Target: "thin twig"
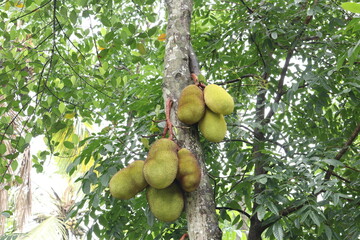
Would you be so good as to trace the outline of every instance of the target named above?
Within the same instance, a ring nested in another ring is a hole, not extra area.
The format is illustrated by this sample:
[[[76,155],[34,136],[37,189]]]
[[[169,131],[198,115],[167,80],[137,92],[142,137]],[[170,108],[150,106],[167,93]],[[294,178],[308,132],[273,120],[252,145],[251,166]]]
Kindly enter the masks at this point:
[[[261,77],[255,74],[247,74],[245,75],[239,77],[239,78],[231,80],[226,81],[221,83],[217,83],[217,85],[224,85],[237,82],[241,82],[243,80],[241,79],[248,78],[261,78]],[[259,85],[257,84],[252,84],[255,85]]]
[[[81,55],[85,60],[85,57],[78,47],[76,46],[75,45],[68,35],[67,35],[62,26],[57,17],[55,17],[56,20],[59,26],[59,27],[63,33],[64,35],[71,44]]]
[[[19,19],[31,14],[36,11],[42,8],[51,2],[53,0],[49,0],[49,1],[45,3],[37,8],[36,8],[29,12],[16,18],[12,20],[9,21],[12,22],[13,22]]]
[[[222,142],[241,142],[251,145],[252,145],[254,144],[250,142],[242,139],[226,139]]]
[[[78,77],[83,81],[89,86],[95,90],[101,93],[107,97],[111,99],[117,100],[116,99],[118,98],[112,97],[104,92],[96,88],[82,77],[74,68],[71,64],[67,62],[67,60],[63,57],[61,53],[57,47],[55,47],[55,48],[59,55],[64,61]]]
[[[335,171],[329,171],[329,169],[327,170],[323,168],[319,168],[322,170],[326,172],[326,173],[330,172],[329,174],[336,177],[337,178],[347,183],[351,183],[351,181],[342,177],[334,172]]]
[[[251,217],[251,215],[243,210],[239,209],[236,209],[228,207],[216,207],[216,209],[221,210],[226,210],[237,211],[246,216],[250,219]]]

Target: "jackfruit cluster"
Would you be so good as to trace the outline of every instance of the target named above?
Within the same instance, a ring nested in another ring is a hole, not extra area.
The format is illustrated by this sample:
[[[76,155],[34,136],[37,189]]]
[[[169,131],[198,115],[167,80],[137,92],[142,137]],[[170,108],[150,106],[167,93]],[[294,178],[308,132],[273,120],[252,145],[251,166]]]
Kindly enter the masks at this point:
[[[203,91],[197,86],[193,84],[186,87],[182,90],[179,101],[177,112],[178,117],[181,122],[190,125],[197,123],[199,123],[199,128],[201,133],[208,141],[215,142],[219,142],[223,140],[226,134],[227,127],[224,116],[232,113],[234,109],[234,101],[230,94],[227,93],[225,89],[215,84],[211,84],[205,87]]]
[[[109,183],[110,192],[113,197],[124,200],[130,199],[146,188],[146,197],[151,211],[155,217],[162,221],[169,222],[175,221],[182,213],[184,206],[184,198],[183,191],[190,192],[195,191],[199,186],[201,178],[201,170],[198,162],[194,155],[188,150],[184,148],[179,150],[177,144],[169,139],[163,138],[154,142],[151,146],[145,161],[139,160],[135,161],[115,174],[111,179]]]

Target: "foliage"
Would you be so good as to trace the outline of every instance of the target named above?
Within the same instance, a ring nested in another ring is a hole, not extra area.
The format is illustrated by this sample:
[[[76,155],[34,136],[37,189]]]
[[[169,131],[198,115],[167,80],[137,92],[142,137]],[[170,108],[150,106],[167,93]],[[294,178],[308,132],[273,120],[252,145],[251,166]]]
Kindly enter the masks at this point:
[[[226,117],[229,131],[226,140],[219,144],[203,143],[208,171],[213,180],[216,203],[219,208],[219,220],[226,236],[232,236],[234,229],[248,231],[250,224],[249,217],[256,215],[265,228],[263,237],[269,239],[357,239],[360,233],[359,190],[359,140],[355,139],[343,154],[339,155],[360,122],[360,80],[359,75],[360,27],[358,15],[342,10],[340,1],[210,1],[195,0],[192,23],[192,42],[207,82],[223,85],[235,99],[235,113]],[[161,85],[163,68],[164,42],[157,39],[165,30],[164,6],[158,1],[121,1],[103,0],[59,1],[25,0],[21,6],[17,1],[9,0],[0,5],[0,78],[2,102],[7,105],[0,107],[1,141],[9,140],[18,153],[5,155],[6,144],[0,143],[0,182],[6,182],[12,178],[8,163],[14,162],[19,152],[23,152],[32,137],[44,135],[50,148],[34,158],[34,166],[41,171],[43,162],[47,155],[56,153],[52,139],[76,119],[88,124],[102,124],[101,130],[78,142],[70,140],[62,145],[70,150],[82,147],[82,151],[66,169],[70,175],[83,164],[95,162],[80,179],[85,197],[78,203],[68,217],[75,216],[81,208],[88,210],[82,221],[88,226],[88,240],[94,234],[101,239],[179,239],[186,231],[186,220],[184,216],[172,224],[159,223],[150,213],[143,193],[128,201],[116,200],[110,197],[107,185],[112,175],[135,159],[144,159],[149,146],[161,132],[164,118]],[[264,172],[259,174],[255,170],[258,160],[254,156],[254,145],[260,146]],[[15,132],[11,124],[17,116],[21,116],[23,128],[15,139],[7,137]],[[258,121],[259,104],[266,108],[263,121]],[[13,118],[2,116],[11,109],[18,114]],[[260,193],[253,192],[256,184],[265,189]],[[256,134],[258,130],[265,135],[261,142]],[[259,103],[259,95],[264,97]]]

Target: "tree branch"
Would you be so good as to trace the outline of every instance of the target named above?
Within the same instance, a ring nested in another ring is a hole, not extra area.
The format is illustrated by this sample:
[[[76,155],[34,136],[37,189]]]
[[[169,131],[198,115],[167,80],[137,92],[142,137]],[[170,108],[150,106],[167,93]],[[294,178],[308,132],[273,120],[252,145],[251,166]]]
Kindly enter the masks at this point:
[[[252,145],[254,144],[250,142],[245,140],[239,139],[226,139],[222,142],[241,142],[251,145]]]
[[[360,123],[359,123],[351,135],[342,148],[338,153],[335,158],[336,160],[340,160],[345,153],[346,153],[348,149],[352,144],[358,136],[360,132]],[[327,180],[329,180],[332,174],[335,167],[336,166],[331,165],[329,166],[324,179]]]
[[[284,88],[283,90],[284,85],[284,81],[287,73],[291,58],[292,58],[294,53],[295,47],[297,44],[298,40],[301,36],[303,34],[304,30],[302,30],[295,39],[291,45],[292,47],[288,50],[285,62],[281,72],[280,78],[278,84],[276,95],[274,101],[275,103],[279,103],[284,93]],[[275,114],[274,110],[271,108],[265,119],[266,124],[267,123],[270,122],[271,117]]]
[[[351,181],[342,177],[334,172],[335,171],[329,171],[329,169],[327,170],[323,168],[319,168],[327,173],[325,174],[328,174],[328,171],[330,175],[334,176],[339,179],[347,183],[351,183]]]
[[[340,160],[343,155],[345,154],[349,147],[355,140],[359,134],[360,132],[360,123],[353,132],[350,137],[344,145],[344,146],[338,153],[335,158],[336,160]],[[304,204],[303,204],[293,207],[289,207],[284,209],[279,213],[280,217],[272,222],[269,223],[263,226],[264,230],[270,226],[280,219],[282,217],[286,217],[287,216],[292,213],[298,210],[304,206]],[[332,164],[328,169],[324,179],[329,180],[331,176],[331,175],[335,176],[344,181],[348,183],[352,183],[349,180],[345,179],[338,175],[333,172],[334,167]],[[321,191],[314,195],[316,196],[323,192],[324,191]]]
[[[217,83],[217,85],[224,85],[237,82],[241,82],[243,80],[241,79],[248,78],[261,78],[261,77],[255,74],[247,74],[245,75],[239,77],[239,78],[231,80],[226,81],[221,83]]]
[[[287,73],[291,58],[292,58],[296,47],[298,43],[301,39],[303,34],[304,34],[306,27],[311,21],[313,17],[314,16],[307,16],[303,23],[305,24],[303,27],[297,35],[293,41],[291,45],[291,48],[288,50],[285,62],[281,72],[277,90],[276,95],[274,101],[275,103],[279,103],[281,99],[285,92],[283,88],[284,86],[284,81]],[[273,109],[270,109],[270,110],[265,119],[266,123],[270,122],[271,118],[275,113]],[[314,0],[313,6],[317,5],[318,1],[319,0]]]
[[[236,209],[228,207],[216,207],[216,209],[221,210],[226,210],[237,211],[242,214],[246,216],[250,219],[251,217],[251,215],[243,210],[239,209]]]

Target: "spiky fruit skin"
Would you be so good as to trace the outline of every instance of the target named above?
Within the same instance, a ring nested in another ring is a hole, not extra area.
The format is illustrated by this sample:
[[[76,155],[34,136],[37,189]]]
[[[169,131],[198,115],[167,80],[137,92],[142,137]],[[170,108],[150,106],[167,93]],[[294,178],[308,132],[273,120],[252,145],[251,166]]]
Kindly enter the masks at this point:
[[[158,189],[162,189],[168,187],[173,182],[176,177],[178,168],[177,145],[172,141],[168,139],[163,138],[156,141],[151,145],[146,161],[145,161],[143,170],[144,176],[149,185],[153,187]]]
[[[140,160],[136,160],[130,164],[126,167],[117,172],[110,180],[109,184],[110,192],[112,196],[118,199],[127,200],[133,197],[138,193],[145,189],[148,184],[145,179],[143,175],[143,171],[144,161]]]
[[[183,148],[178,151],[179,165],[177,177],[182,189],[187,192],[191,192],[196,190],[200,183],[201,177],[201,170],[198,162],[194,155],[188,149],[184,148]]]
[[[196,123],[200,121],[203,116],[205,112],[205,104],[203,95],[203,91],[200,88],[193,84],[188,86],[183,89],[180,96],[179,101],[177,112],[177,115],[180,121],[186,124],[191,125]]]
[[[147,187],[147,192],[146,194],[150,209],[156,218],[162,221],[167,222],[171,222],[176,220],[181,214],[183,210],[184,206],[184,200],[183,193],[179,185],[175,181],[171,185],[166,188],[162,189],[157,189],[150,186]]]
[[[227,115],[232,113],[234,109],[234,101],[231,95],[227,93],[227,91],[221,87],[215,84],[211,84],[207,86],[206,86],[204,90],[204,98],[206,106],[211,110],[216,113],[224,115]]]
[[[223,115],[221,114],[214,113],[214,112],[207,108],[204,117],[200,120],[199,124],[199,128],[202,134],[208,141],[213,142],[219,142],[223,140],[226,134],[227,128],[227,126]]]

